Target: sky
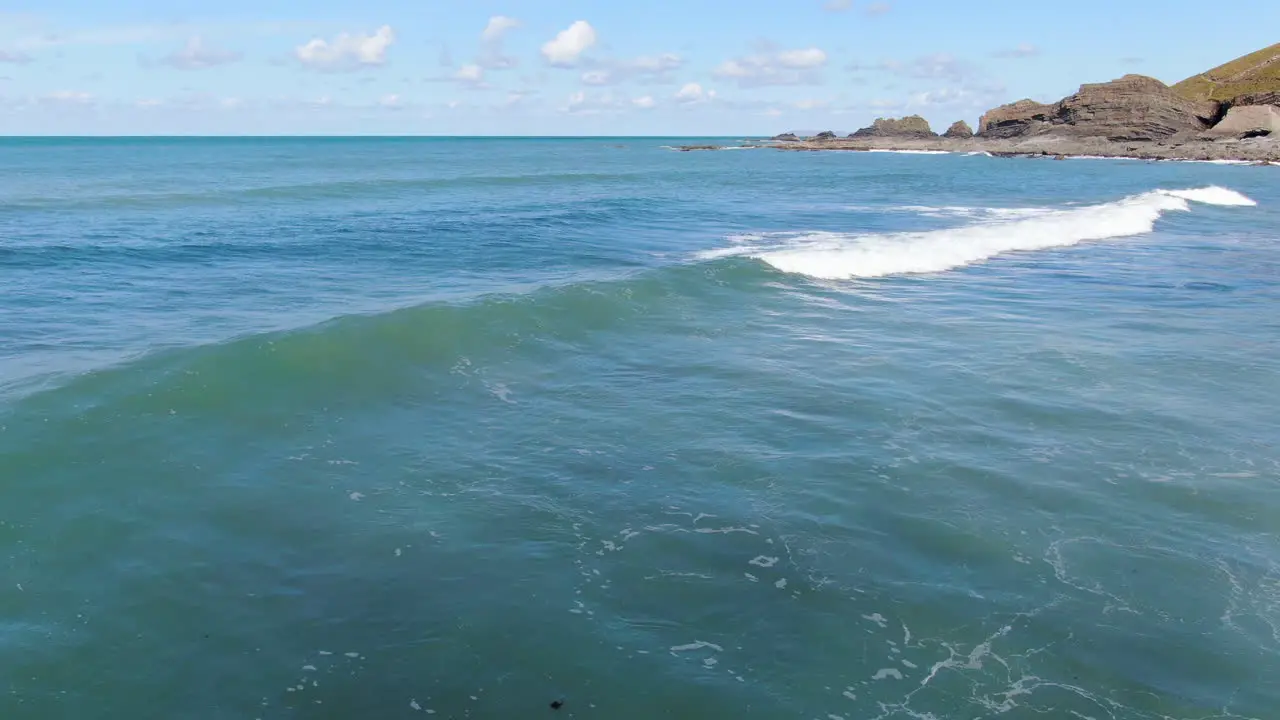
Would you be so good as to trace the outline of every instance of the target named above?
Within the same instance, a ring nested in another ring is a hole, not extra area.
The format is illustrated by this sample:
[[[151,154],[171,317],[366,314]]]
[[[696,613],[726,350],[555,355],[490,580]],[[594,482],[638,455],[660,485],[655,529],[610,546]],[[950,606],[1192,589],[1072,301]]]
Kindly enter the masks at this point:
[[[922,114],[940,132],[956,119],[975,124],[983,110],[1022,98],[1056,101],[1086,82],[1102,82],[1136,71],[1172,83],[1279,40],[1280,3],[1253,3],[1247,20],[1182,0],[963,3],[922,0],[370,0],[360,2],[252,0],[142,2],[138,0],[46,0],[0,6],[0,135],[361,135],[770,135],[785,131],[855,130],[880,117]]]

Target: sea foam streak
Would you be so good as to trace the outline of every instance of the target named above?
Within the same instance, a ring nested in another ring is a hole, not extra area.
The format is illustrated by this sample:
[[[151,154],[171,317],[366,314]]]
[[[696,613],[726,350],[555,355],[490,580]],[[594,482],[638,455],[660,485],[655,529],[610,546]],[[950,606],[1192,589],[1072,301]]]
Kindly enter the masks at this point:
[[[1020,219],[998,218],[957,228],[926,232],[856,235],[833,233],[813,233],[785,236],[773,235],[761,236],[732,248],[704,253],[704,259],[732,255],[755,257],[782,271],[826,279],[868,278],[902,274],[939,272],[979,262],[1003,253],[1063,247],[1087,241],[1138,235],[1151,232],[1157,219],[1167,211],[1189,211],[1191,202],[1225,206],[1251,206],[1257,203],[1240,193],[1218,186],[1194,189],[1156,190],[1105,204],[1052,211]]]

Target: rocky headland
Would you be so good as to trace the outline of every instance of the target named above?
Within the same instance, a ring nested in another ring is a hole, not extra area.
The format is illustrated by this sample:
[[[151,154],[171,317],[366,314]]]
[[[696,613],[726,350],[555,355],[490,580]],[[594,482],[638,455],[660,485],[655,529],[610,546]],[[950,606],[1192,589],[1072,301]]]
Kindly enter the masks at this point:
[[[829,131],[805,138],[785,133],[760,146],[797,151],[829,150],[985,153],[997,156],[1048,157],[1059,158],[1085,156],[1135,158],[1153,160],[1187,160],[1280,163],[1280,43],[1171,86],[1151,77],[1131,74],[1109,82],[1082,85],[1077,92],[1057,102],[1047,104],[1025,99],[994,108],[981,115],[976,133],[964,120],[954,122],[946,132],[938,136],[923,117],[883,118],[843,138]]]

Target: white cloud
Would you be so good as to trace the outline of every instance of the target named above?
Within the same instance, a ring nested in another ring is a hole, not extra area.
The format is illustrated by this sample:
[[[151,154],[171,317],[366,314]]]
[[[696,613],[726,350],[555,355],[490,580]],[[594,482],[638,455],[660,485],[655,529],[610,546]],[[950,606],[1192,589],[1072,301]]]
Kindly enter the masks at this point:
[[[159,107],[165,104],[163,100],[152,98],[145,99],[140,99],[135,102],[135,105],[140,108],[146,108]]]
[[[587,64],[590,69],[583,73],[581,79],[584,84],[598,86],[617,84],[632,80],[645,84],[674,83],[673,72],[684,66],[684,60],[680,55],[673,53],[663,53],[656,55],[644,56],[623,60],[610,59],[594,61]]]
[[[649,56],[643,56],[624,62],[623,66],[637,73],[648,74],[661,74],[676,70],[683,66],[684,60],[680,55],[673,53],[664,53],[659,55]]]
[[[879,63],[878,69],[906,77],[921,79],[944,79],[954,81],[964,80],[978,74],[977,69],[967,62],[946,53],[937,53],[930,55],[919,57],[907,62],[888,60]]]
[[[766,52],[728,60],[719,65],[712,73],[717,77],[734,79],[743,87],[779,85],[821,84],[821,78],[817,71],[827,63],[827,54],[819,48],[811,47],[802,49]]]
[[[241,59],[242,53],[215,48],[207,45],[201,36],[197,35],[189,38],[185,46],[161,59],[162,63],[176,68],[185,70],[204,69],[235,62]]]
[[[27,55],[23,53],[0,50],[0,63],[19,64],[24,64],[30,62],[31,58]]]
[[[888,13],[892,9],[892,5],[890,3],[882,2],[875,2],[865,8],[864,13],[865,14],[870,17],[878,17]]]
[[[926,78],[939,78],[958,79],[970,74],[970,69],[967,64],[946,53],[940,53],[918,58],[912,63],[911,71],[914,76]]]
[[[389,25],[384,25],[372,34],[359,34],[341,33],[331,41],[316,38],[294,49],[297,59],[305,65],[313,69],[325,71],[348,71],[366,67],[379,66],[385,64],[387,51],[395,40],[395,33]]]
[[[852,0],[829,0],[824,4],[823,9],[829,12],[843,12],[849,10],[853,5]]]
[[[619,104],[611,95],[593,96],[589,95],[584,91],[577,91],[569,96],[568,101],[561,111],[572,114],[597,114],[619,109]]]
[[[1019,43],[1016,47],[999,51],[993,54],[995,57],[1006,58],[1027,58],[1037,56],[1040,51],[1035,45],[1028,43]]]
[[[794,103],[794,108],[801,110],[812,110],[826,108],[829,104],[827,101],[814,99],[804,99]]]
[[[465,83],[479,83],[483,81],[483,76],[484,70],[479,65],[472,64],[462,66],[455,74],[453,78]]]
[[[560,108],[561,112],[583,115],[611,113],[616,114],[630,109],[637,110],[649,110],[657,107],[657,101],[652,96],[646,95],[628,99],[617,96],[608,91],[598,94],[593,94],[583,89],[570,95],[566,104]]]
[[[572,67],[577,63],[581,54],[597,43],[597,34],[595,30],[588,22],[580,20],[574,22],[570,27],[558,33],[556,37],[542,46],[541,53],[549,64],[560,67]]]
[[[950,86],[940,89],[916,93],[909,98],[906,105],[913,108],[922,108],[943,107],[984,110],[991,107],[1005,95],[1006,89],[1003,84],[994,83],[968,86]]]
[[[503,39],[507,32],[522,25],[520,21],[510,17],[498,15],[491,17],[481,35],[482,45],[482,51],[476,63],[482,67],[494,70],[509,69],[514,67],[518,64],[516,59],[505,55],[503,51]]]
[[[462,87],[473,90],[484,90],[492,88],[485,80],[486,69],[483,65],[476,63],[470,63],[460,66],[454,73],[431,76],[423,78],[426,82],[438,82],[455,83]]]
[[[105,46],[136,45],[171,41],[180,42],[196,34],[211,33],[223,36],[284,36],[308,31],[316,25],[310,21],[225,21],[221,22],[202,22],[198,25],[190,22],[170,22],[124,25],[97,25],[84,29],[59,31],[41,23],[33,24],[29,29],[30,34],[17,40],[14,45],[18,51],[31,51],[63,46]],[[4,18],[0,16],[0,28],[10,29]]]
[[[86,92],[62,90],[49,93],[37,99],[42,103],[57,104],[84,105],[91,104],[94,100],[94,96]]]
[[[779,52],[776,56],[778,62],[782,67],[794,69],[809,69],[824,66],[827,60],[827,54],[819,48],[813,47],[805,49]]]
[[[507,31],[517,28],[521,25],[519,20],[506,16],[498,15],[490,18],[482,34],[482,39],[486,42],[495,42],[501,40]]]
[[[716,94],[714,90],[706,90],[698,83],[693,82],[685,84],[674,96],[674,98],[678,103],[685,104],[694,104],[706,102],[714,98]]]
[[[502,107],[507,108],[513,107],[520,104],[533,93],[529,91],[513,90],[514,91],[509,91],[506,98],[501,105]]]
[[[584,91],[579,91],[570,95],[567,103],[563,110],[571,113],[576,112],[587,105],[587,97]]]
[[[378,104],[381,107],[387,109],[401,109],[404,107],[404,103],[400,95],[392,93],[383,96],[379,99]]]

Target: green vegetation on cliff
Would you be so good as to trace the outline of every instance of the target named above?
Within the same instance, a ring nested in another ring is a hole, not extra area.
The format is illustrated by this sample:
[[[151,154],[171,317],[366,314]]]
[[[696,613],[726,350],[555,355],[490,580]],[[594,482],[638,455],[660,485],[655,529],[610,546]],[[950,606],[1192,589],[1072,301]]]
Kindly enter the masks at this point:
[[[1273,95],[1280,99],[1280,42],[1269,47],[1239,58],[1175,84],[1173,90],[1187,99],[1198,101],[1229,101],[1245,96]]]

